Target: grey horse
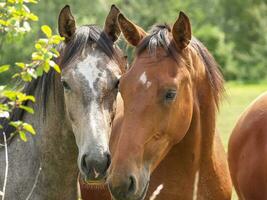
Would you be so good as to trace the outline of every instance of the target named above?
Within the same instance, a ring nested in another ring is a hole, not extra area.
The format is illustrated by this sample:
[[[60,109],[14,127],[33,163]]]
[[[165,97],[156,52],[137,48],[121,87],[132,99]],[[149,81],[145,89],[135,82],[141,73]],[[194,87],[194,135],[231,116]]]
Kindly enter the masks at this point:
[[[23,200],[27,199],[40,200],[77,200],[77,178],[79,170],[82,177],[89,183],[103,182],[110,163],[110,154],[108,145],[112,122],[115,110],[118,81],[125,68],[126,62],[120,50],[114,43],[118,38],[120,33],[117,20],[118,9],[113,5],[107,17],[103,31],[95,25],[88,25],[77,27],[69,6],[64,6],[59,15],[59,34],[65,37],[65,41],[57,47],[61,55],[56,61],[61,68],[62,74],[57,74],[54,70],[24,86],[24,92],[36,96],[36,103],[32,105],[35,110],[33,115],[16,109],[11,116],[11,120],[22,120],[33,125],[37,133],[36,137],[28,135],[28,142],[24,142],[16,135],[9,139],[8,149],[9,167],[6,189],[5,200]],[[5,151],[0,146],[0,188],[3,187],[5,168]],[[2,120],[3,130],[8,137],[13,130]],[[0,142],[3,143],[3,132],[0,132]],[[31,105],[28,101],[27,105]]]

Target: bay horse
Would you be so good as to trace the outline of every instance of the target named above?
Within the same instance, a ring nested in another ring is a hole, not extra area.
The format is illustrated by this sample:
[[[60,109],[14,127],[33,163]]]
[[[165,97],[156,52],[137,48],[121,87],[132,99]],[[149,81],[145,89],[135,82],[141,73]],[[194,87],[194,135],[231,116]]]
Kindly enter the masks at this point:
[[[53,70],[39,78],[25,85],[23,90],[26,94],[36,96],[36,104],[25,103],[33,107],[35,111],[33,115],[26,113],[21,110],[14,110],[11,116],[11,121],[22,120],[31,124],[35,127],[37,134],[33,136],[28,135],[28,143],[23,143],[17,135],[13,135],[9,141],[8,148],[9,165],[5,197],[9,199],[20,200],[28,199],[41,200],[72,200],[77,199],[77,184],[78,170],[86,182],[95,184],[102,183],[106,176],[106,172],[110,164],[110,156],[108,143],[111,130],[111,123],[114,116],[117,92],[118,80],[124,69],[125,61],[119,48],[114,44],[120,33],[117,21],[118,8],[112,6],[103,31],[97,25],[87,25],[78,27],[68,5],[61,10],[59,17],[59,32],[61,36],[65,37],[65,41],[58,46],[60,56],[56,61],[61,68],[62,74],[57,74]],[[0,148],[0,188],[3,187],[5,168],[5,150]],[[14,131],[10,125],[2,120],[1,124],[5,127],[2,131],[8,136]],[[1,142],[3,145],[3,132],[1,132]]]
[[[267,156],[266,158],[267,143],[267,93],[264,93],[253,102],[245,111],[240,117],[235,126],[233,130],[229,141],[228,148],[228,160],[229,164],[230,172],[235,189],[240,200],[254,200],[267,199],[267,190],[266,192],[267,184]]]
[[[107,182],[114,199],[119,200],[139,200],[148,199],[152,194],[158,200],[190,200],[194,199],[203,200],[230,200],[232,187],[226,156],[220,137],[216,129],[216,115],[221,96],[224,90],[223,79],[215,60],[202,43],[192,36],[190,19],[181,11],[172,28],[167,25],[157,25],[148,33],[121,14],[118,15],[118,22],[121,30],[127,42],[136,47],[136,55],[129,71],[122,75],[119,85],[119,89],[123,102],[120,109],[120,114],[116,115],[113,125],[111,144],[112,161]],[[157,188],[156,194],[152,192]]]

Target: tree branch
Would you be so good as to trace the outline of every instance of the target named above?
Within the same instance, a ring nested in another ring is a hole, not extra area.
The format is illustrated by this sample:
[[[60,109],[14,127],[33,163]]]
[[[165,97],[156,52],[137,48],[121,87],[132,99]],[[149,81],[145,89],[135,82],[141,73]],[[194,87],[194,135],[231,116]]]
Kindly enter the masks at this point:
[[[2,200],[6,199],[5,198],[5,193],[7,181],[8,175],[8,170],[9,166],[8,159],[8,153],[7,144],[6,135],[4,131],[3,133],[4,138],[5,154],[5,164],[6,162],[5,175],[4,182],[2,192],[0,190],[0,195],[2,196]]]
[[[26,200],[30,200],[30,198],[33,193],[33,192],[37,185],[38,179],[40,175],[40,173],[42,169],[41,167],[40,167],[35,178],[34,184],[31,190],[26,199]]]

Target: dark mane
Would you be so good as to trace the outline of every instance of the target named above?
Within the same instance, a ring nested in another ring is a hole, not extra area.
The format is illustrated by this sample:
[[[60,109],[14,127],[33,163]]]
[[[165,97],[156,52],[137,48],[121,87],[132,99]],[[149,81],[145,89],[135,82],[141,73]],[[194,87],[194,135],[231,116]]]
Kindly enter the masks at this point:
[[[82,51],[93,44],[97,44],[97,48],[98,46],[106,55],[112,59],[118,59],[118,55],[116,55],[116,52],[113,46],[113,43],[109,38],[100,28],[95,25],[86,25],[78,28],[75,33],[71,40],[68,43],[64,49],[63,56],[61,57],[60,64],[61,66],[65,66],[68,63],[74,60],[81,55]]]
[[[121,62],[120,57],[117,52],[119,50],[114,47],[114,43],[109,38],[100,28],[95,25],[86,25],[78,28],[70,41],[66,44],[62,43],[58,46],[58,50],[62,56],[55,61],[62,69],[69,63],[80,57],[82,53],[86,48],[96,44],[95,47],[100,49],[111,59],[115,60],[119,65]],[[44,74],[43,76],[33,80],[29,83],[26,83],[23,88],[22,92],[28,95],[36,95],[36,99],[41,100],[40,104],[42,105],[43,115],[43,119],[45,119],[46,107],[48,100],[48,98],[52,91],[54,91],[54,85],[55,74],[56,74],[54,70],[50,70],[49,72]],[[14,121],[21,120],[26,112],[21,109],[15,109],[11,114],[10,121]],[[4,130],[8,138],[11,135],[9,134],[15,130],[12,127],[8,125],[9,120],[0,119],[0,123],[3,127],[3,129],[0,133]],[[7,99],[1,99],[1,103],[7,101]],[[0,142],[2,142],[2,133],[0,136]],[[24,103],[27,104],[28,102]]]
[[[161,47],[165,50],[167,54],[177,61],[181,52],[179,51],[170,39],[169,35],[171,32],[171,27],[166,24],[162,25],[156,25],[149,31],[149,35],[145,37],[142,41],[137,47],[136,53],[139,55],[145,50],[147,49],[151,55],[155,55],[157,48]],[[193,37],[190,43],[191,47],[192,47],[197,51],[205,66],[209,81],[212,89],[212,93],[217,107],[218,108],[221,97],[224,91],[224,80],[218,64],[217,63],[214,58],[207,49],[200,41]]]

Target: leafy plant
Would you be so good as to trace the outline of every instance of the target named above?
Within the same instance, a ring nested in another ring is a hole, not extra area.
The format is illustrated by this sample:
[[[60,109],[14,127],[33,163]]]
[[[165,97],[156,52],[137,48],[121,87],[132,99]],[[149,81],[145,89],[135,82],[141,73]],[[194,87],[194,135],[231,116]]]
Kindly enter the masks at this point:
[[[60,74],[60,68],[52,59],[59,57],[59,52],[53,47],[65,39],[57,35],[53,35],[51,28],[44,24],[41,29],[45,37],[37,40],[34,45],[35,51],[31,54],[31,58],[29,62],[16,62],[13,64],[7,64],[0,66],[0,74],[11,70],[11,68],[18,68],[17,72],[13,74],[12,78],[18,78],[25,82],[29,82],[41,76],[52,68]],[[0,34],[3,36],[16,37],[19,35],[23,36],[27,33],[31,31],[30,21],[38,21],[38,16],[31,12],[27,4],[36,4],[39,2],[35,0],[7,0],[6,2],[0,3]],[[4,118],[9,121],[9,124],[15,128],[15,133],[19,134],[22,141],[27,141],[26,132],[30,133],[34,135],[35,131],[31,125],[22,121],[10,121],[10,113],[15,109],[22,109],[29,113],[34,114],[34,109],[26,105],[28,101],[35,102],[34,96],[28,95],[15,89],[12,90],[8,89],[6,85],[0,85],[0,98],[4,98],[8,99],[4,103],[0,103],[0,118]],[[0,129],[4,129],[1,125]]]

